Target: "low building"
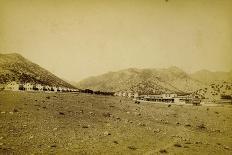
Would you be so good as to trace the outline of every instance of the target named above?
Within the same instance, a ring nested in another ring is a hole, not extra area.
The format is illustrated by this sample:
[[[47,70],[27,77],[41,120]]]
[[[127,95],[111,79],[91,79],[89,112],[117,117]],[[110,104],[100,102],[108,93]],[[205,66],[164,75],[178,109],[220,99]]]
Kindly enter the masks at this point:
[[[39,91],[43,91],[43,86],[40,84],[35,84],[37,85],[33,85],[33,90]]]
[[[127,92],[125,92],[121,95],[124,97],[128,96],[127,95]]]
[[[33,91],[33,85],[31,83],[27,83],[23,85],[25,91]]]
[[[174,98],[174,102],[177,103],[190,103],[192,99],[189,95],[178,95],[178,96]]]
[[[43,91],[51,91],[51,87],[47,85],[45,86],[43,86]]]
[[[116,92],[115,91],[114,96],[122,96],[124,94],[121,92]]]
[[[128,95],[128,98],[137,98],[139,96],[138,93],[129,92],[127,95]]]
[[[57,92],[57,87],[53,86],[51,89],[52,91]]]
[[[122,92],[120,92],[119,91],[118,96],[122,96]]]
[[[199,98],[192,98],[191,102],[193,105],[197,105],[196,106],[201,104],[201,99]]]
[[[138,93],[134,93],[134,98],[136,98],[140,95]]]
[[[19,90],[25,90],[24,86],[25,85],[20,83],[19,86]]]
[[[169,99],[177,97],[177,94],[171,93],[164,93],[166,94],[162,94],[162,97],[165,99]]]
[[[36,87],[37,87],[39,91],[43,91],[43,86],[41,84],[37,84]]]
[[[135,99],[140,100],[155,102],[173,103],[187,103],[191,101],[189,100],[191,100],[189,96],[179,96],[176,94],[163,94],[159,95],[142,95],[135,97]]]
[[[161,95],[148,95],[144,97],[144,100],[149,101],[158,102],[173,103],[174,103],[174,98],[170,97],[169,95],[163,94]]]
[[[122,93],[120,92],[115,92],[114,95],[117,96],[122,96]]]
[[[57,92],[62,92],[62,88],[60,87],[58,87],[57,90]]]
[[[7,90],[18,91],[19,89],[19,84],[17,82],[13,81],[9,83],[5,86],[5,90]]]
[[[67,88],[63,87],[62,90],[62,92],[67,92]]]

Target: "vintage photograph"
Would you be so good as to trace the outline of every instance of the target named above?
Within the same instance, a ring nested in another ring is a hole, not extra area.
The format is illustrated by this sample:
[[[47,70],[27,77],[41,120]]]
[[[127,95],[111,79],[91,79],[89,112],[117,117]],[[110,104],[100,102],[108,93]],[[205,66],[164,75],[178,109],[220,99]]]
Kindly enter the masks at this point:
[[[9,155],[65,154],[90,155],[154,155],[158,154],[183,155],[232,155],[232,0],[0,0],[0,155]]]

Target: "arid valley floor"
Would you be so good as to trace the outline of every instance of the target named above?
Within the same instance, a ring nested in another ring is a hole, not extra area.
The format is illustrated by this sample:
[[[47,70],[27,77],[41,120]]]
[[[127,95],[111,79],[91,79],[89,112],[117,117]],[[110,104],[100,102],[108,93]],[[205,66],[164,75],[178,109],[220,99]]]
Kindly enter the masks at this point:
[[[134,104],[134,101],[124,98],[108,96],[101,96],[76,93],[56,93],[22,92],[0,91],[0,154],[10,154],[14,153],[19,154],[108,154],[187,154],[232,154],[232,105],[208,106],[175,105],[147,103]]]

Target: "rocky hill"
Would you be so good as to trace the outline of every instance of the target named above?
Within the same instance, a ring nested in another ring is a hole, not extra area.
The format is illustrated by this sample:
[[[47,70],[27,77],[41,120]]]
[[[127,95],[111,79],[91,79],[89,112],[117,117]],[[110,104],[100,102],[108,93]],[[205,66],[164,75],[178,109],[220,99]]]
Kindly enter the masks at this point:
[[[131,68],[115,72],[111,72],[98,76],[85,79],[79,82],[76,86],[84,89],[85,88],[96,90],[105,91],[127,91],[138,92],[142,94],[154,94],[166,92],[174,92],[179,93],[188,92],[192,92],[201,88],[204,83],[194,79],[182,70],[176,67],[171,67],[164,69],[141,69]]]
[[[22,56],[16,53],[12,53],[14,54],[0,54],[0,84],[6,84],[7,82],[14,81],[25,83],[26,82],[37,83],[45,85],[56,86],[62,86],[71,88],[75,88],[75,87],[61,79],[56,76],[45,69],[34,63],[28,60]]]
[[[224,82],[230,82],[231,84],[232,80],[232,71],[228,72],[214,72],[206,70],[201,70],[199,71],[194,73],[190,75],[193,78],[204,83],[208,84]]]
[[[226,97],[227,96],[232,96],[232,84],[231,82],[227,82],[224,81],[220,82],[216,82],[212,83],[205,87],[195,91],[194,94],[200,95],[201,97],[212,100],[218,100],[223,98],[222,96]]]
[[[192,78],[196,79],[201,82],[206,84],[206,86],[201,88],[201,89],[195,91],[194,93],[203,97],[204,98],[212,100],[218,100],[222,98],[222,96],[231,96],[232,94],[232,71],[228,72],[214,72],[206,70],[201,70],[199,71],[194,73],[190,75]]]

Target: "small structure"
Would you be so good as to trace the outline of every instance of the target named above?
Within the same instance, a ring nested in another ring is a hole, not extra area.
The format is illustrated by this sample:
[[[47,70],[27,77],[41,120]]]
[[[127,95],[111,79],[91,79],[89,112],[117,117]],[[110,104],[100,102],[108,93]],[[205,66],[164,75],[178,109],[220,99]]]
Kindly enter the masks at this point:
[[[62,90],[62,92],[67,92],[67,88],[63,87]]]
[[[47,86],[49,92],[50,90],[51,92],[52,88],[51,86]]]
[[[78,92],[78,90],[77,89],[73,89],[73,92]]]
[[[116,92],[115,91],[114,96],[118,96],[118,93]]]
[[[5,86],[5,90],[7,90],[18,91],[19,89],[19,84],[17,82],[13,81],[9,83]]]
[[[33,90],[39,91],[43,91],[43,86],[40,84],[35,84],[37,85],[33,85]]]
[[[57,92],[62,92],[62,88],[60,87],[58,87],[57,90]]]
[[[128,92],[130,93],[127,93],[128,98],[137,98],[139,96],[138,93]]]
[[[140,95],[136,92],[137,93],[134,93],[133,97],[136,98]]]
[[[51,91],[57,92],[57,87],[53,86],[52,88],[51,86]]]
[[[125,92],[121,95],[124,97],[128,96],[127,95],[127,92]]]
[[[185,95],[179,95],[176,97],[174,97],[174,103],[190,103],[192,99],[188,94],[183,94]]]
[[[94,91],[90,89],[86,89],[85,88],[84,93],[93,94],[94,92]]]
[[[47,85],[45,86],[43,86],[43,91],[51,91],[51,87]]]
[[[118,92],[118,96],[122,97],[120,96],[122,96],[122,92]]]
[[[27,83],[23,85],[25,91],[33,91],[33,85],[31,83]]]
[[[201,101],[201,100],[198,96],[194,96],[191,101],[192,101],[192,104],[198,106],[200,105]]]
[[[167,93],[166,94],[162,94],[162,97],[165,99],[170,99],[178,96],[176,95],[178,94]]]
[[[25,84],[19,84],[19,90],[25,90],[24,85]]]

